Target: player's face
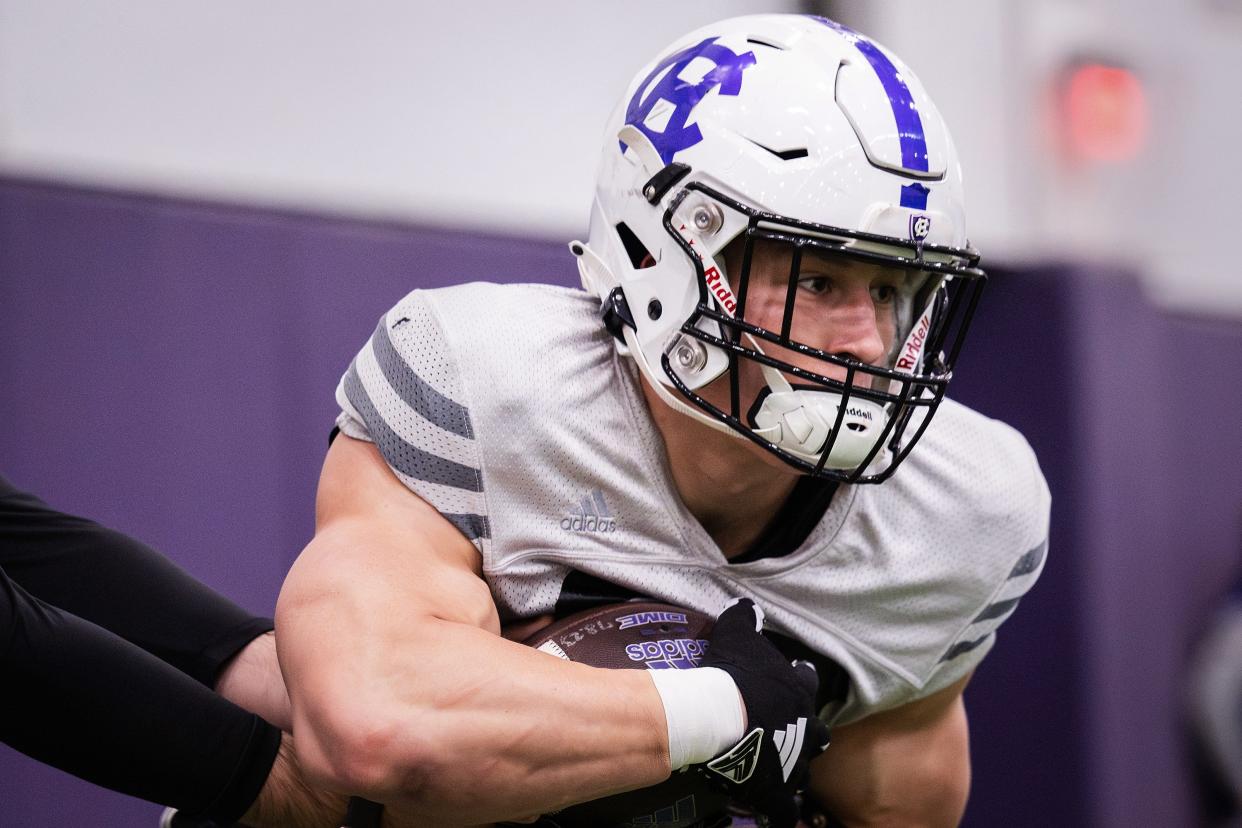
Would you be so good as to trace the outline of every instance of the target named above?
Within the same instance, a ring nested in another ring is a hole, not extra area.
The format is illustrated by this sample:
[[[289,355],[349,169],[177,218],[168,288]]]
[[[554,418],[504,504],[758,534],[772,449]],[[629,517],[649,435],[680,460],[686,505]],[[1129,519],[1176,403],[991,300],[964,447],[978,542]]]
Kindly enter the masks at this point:
[[[914,272],[827,255],[805,248],[794,281],[794,307],[789,330],[790,339],[813,348],[875,366],[887,368],[896,349],[899,327],[908,323],[912,296],[922,276]],[[754,244],[744,310],[745,321],[774,332],[782,331],[794,252],[790,245],[761,239]],[[778,345],[760,341],[764,353],[782,361],[834,379],[845,380],[847,369]],[[743,405],[749,405],[764,383],[757,364],[744,359],[740,374]],[[725,250],[726,273],[740,274],[743,246],[737,242]],[[856,375],[856,384],[870,384],[870,376]]]

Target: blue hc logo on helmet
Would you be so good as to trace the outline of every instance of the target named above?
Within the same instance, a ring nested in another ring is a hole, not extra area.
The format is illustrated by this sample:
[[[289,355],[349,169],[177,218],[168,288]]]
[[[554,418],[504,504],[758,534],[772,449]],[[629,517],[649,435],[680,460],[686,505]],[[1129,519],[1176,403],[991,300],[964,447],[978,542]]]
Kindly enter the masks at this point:
[[[911,240],[918,242],[922,242],[926,240],[931,230],[931,217],[921,214],[915,214],[910,216],[909,221],[909,235]]]
[[[743,71],[756,63],[753,52],[738,54],[716,42],[716,37],[710,37],[693,46],[671,55],[657,65],[639,85],[627,107],[625,122],[637,128],[649,138],[665,164],[670,163],[676,153],[701,142],[702,136],[697,124],[687,124],[690,115],[699,102],[714,89],[719,88],[719,94],[734,96],[740,93]],[[680,78],[681,73],[694,59],[702,57],[715,64],[696,84]],[[674,107],[662,131],[656,132],[644,123],[661,100]],[[663,72],[662,79],[648,90],[651,80]]]

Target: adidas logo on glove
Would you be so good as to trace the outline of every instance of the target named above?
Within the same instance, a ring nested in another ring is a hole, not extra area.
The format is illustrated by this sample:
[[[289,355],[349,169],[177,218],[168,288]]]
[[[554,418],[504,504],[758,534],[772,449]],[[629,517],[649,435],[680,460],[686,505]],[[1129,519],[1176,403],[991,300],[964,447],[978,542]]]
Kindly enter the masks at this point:
[[[762,746],[763,729],[757,727],[728,752],[707,763],[707,768],[723,776],[733,783],[741,784],[749,779],[757,765]],[[803,747],[807,718],[801,717],[794,723],[788,724],[784,730],[773,731],[772,738],[779,755],[784,781],[788,780]]]

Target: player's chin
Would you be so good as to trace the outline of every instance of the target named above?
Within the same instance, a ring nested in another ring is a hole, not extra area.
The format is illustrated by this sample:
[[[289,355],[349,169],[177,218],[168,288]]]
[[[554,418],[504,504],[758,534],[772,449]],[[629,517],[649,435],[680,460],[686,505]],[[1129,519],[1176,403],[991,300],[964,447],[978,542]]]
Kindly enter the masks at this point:
[[[728,440],[719,450],[727,452],[736,459],[744,458],[748,462],[756,462],[762,467],[794,477],[801,476],[802,472],[789,464],[763,446],[750,439]],[[704,398],[722,411],[728,411],[728,402],[718,400],[713,398],[716,388],[710,386],[703,394]],[[756,399],[759,392],[755,392],[750,398]],[[709,434],[707,427],[703,426],[704,434]],[[748,419],[743,415],[743,420]]]
[[[745,440],[740,443],[741,449],[760,462],[766,467],[774,471],[783,473],[790,477],[800,477],[805,473],[785,461],[768,449],[750,440]]]

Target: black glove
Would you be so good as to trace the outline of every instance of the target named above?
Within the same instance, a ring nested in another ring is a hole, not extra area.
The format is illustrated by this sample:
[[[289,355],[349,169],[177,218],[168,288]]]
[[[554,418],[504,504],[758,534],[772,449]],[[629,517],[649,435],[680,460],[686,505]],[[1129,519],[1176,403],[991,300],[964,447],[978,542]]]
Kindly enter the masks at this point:
[[[828,727],[816,716],[817,673],[808,661],[789,662],[762,634],[763,611],[748,599],[741,599],[721,613],[714,626],[709,646],[699,666],[723,669],[735,681],[745,705],[749,731],[731,750],[695,768],[725,788],[731,796],[765,816],[772,828],[795,828],[800,811],[794,795],[805,787],[811,761],[829,745]]]

